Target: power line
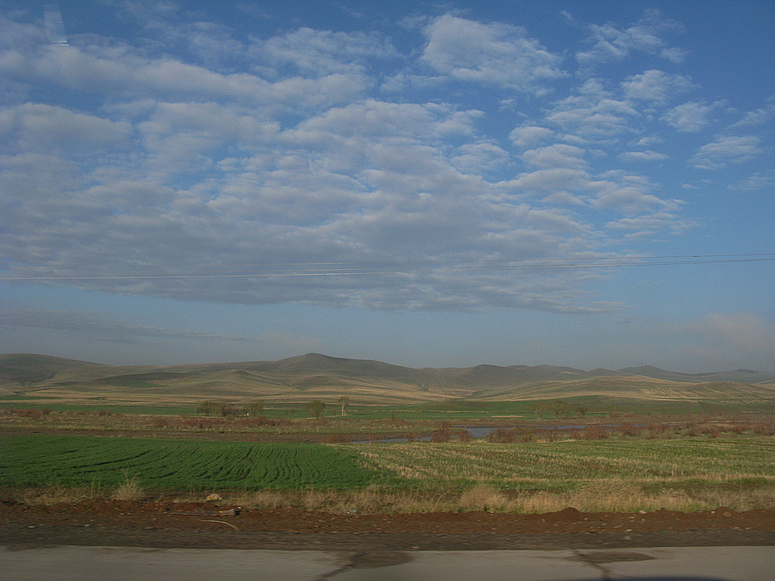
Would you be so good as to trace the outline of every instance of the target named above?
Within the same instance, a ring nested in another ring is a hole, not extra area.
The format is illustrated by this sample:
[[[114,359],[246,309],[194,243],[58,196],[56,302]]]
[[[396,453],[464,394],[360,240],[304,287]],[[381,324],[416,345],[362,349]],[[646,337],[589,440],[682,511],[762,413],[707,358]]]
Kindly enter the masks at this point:
[[[98,274],[42,276],[0,276],[0,281],[19,282],[45,281],[195,279],[303,277],[377,276],[382,275],[402,275],[425,271],[498,271],[621,268],[655,266],[673,266],[764,262],[775,261],[775,253],[749,253],[741,254],[673,255],[650,256],[595,257],[523,259],[483,259],[474,261],[428,260],[386,262],[296,262],[275,265],[268,263],[253,265],[255,272],[155,274]]]

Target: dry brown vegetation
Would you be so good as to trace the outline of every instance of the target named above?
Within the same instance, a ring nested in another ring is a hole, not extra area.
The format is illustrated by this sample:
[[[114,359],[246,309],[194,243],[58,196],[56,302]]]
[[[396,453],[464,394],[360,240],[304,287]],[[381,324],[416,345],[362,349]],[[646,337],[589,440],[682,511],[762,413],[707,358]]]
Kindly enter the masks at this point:
[[[290,492],[272,490],[249,492],[218,493],[219,502],[255,510],[297,509],[345,514],[403,514],[437,512],[460,512],[481,511],[522,514],[538,514],[556,512],[571,507],[583,512],[620,512],[625,513],[650,512],[663,509],[684,512],[696,512],[728,507],[739,512],[751,510],[775,508],[775,487],[731,490],[710,490],[646,492],[631,483],[620,480],[588,485],[576,492],[504,492],[486,484],[479,484],[465,491],[445,492],[418,491],[386,492],[375,488],[349,492],[315,491]],[[211,493],[188,493],[177,496],[151,495],[131,483],[113,491],[101,491],[89,488],[44,487],[3,491],[3,498],[29,505],[53,505],[72,504],[85,500],[104,499],[157,501],[170,500],[177,503],[206,502]]]

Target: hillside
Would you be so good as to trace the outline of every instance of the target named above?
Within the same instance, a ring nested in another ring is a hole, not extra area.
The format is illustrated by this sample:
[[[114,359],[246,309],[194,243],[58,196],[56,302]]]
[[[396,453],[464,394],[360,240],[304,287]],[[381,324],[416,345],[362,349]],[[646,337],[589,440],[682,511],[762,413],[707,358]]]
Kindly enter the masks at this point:
[[[595,369],[590,371],[548,365],[530,366],[521,365],[507,366],[481,365],[465,368],[410,368],[377,361],[339,358],[316,354],[308,354],[283,360],[165,366],[112,366],[31,354],[0,354],[0,401],[19,403],[88,403],[96,405],[141,404],[190,404],[207,400],[243,402],[259,399],[272,403],[301,403],[317,398],[332,401],[345,394],[360,404],[404,404],[438,402],[450,399],[492,401],[536,400],[597,396],[654,401],[775,402],[775,375],[748,370],[737,370],[723,373],[681,374],[647,366],[620,370]]]

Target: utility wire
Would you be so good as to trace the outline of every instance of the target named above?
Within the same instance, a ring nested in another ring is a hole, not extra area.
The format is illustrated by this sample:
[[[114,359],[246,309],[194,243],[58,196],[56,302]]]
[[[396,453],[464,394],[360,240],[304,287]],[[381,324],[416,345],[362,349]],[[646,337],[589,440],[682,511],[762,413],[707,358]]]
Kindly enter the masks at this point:
[[[266,263],[254,265],[256,272],[224,273],[140,274],[98,275],[14,276],[0,276],[0,281],[40,281],[194,279],[308,277],[403,275],[420,271],[495,271],[591,269],[655,266],[675,266],[709,264],[745,263],[775,261],[775,253],[750,253],[742,254],[676,255],[615,257],[544,258],[538,259],[485,259],[474,261],[441,261],[428,260],[400,262],[303,262],[274,265]]]

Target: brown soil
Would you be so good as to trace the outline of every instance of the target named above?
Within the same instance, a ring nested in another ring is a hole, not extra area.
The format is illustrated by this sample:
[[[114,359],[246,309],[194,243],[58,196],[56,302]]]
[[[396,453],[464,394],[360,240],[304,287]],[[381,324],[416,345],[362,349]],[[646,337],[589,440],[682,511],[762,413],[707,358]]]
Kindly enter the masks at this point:
[[[775,545],[775,510],[758,510],[739,513],[727,508],[695,513],[682,513],[663,510],[646,514],[583,513],[571,508],[559,512],[534,515],[502,514],[483,512],[376,515],[358,514],[343,515],[287,509],[269,510],[243,510],[238,507],[205,503],[142,502],[97,500],[85,500],[77,503],[47,506],[22,504],[14,501],[0,501],[0,544],[13,546],[90,545],[219,548],[310,549],[469,550],[535,548],[586,548],[620,546]]]

